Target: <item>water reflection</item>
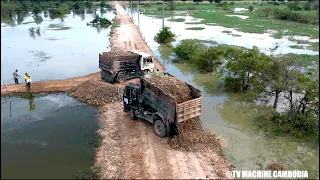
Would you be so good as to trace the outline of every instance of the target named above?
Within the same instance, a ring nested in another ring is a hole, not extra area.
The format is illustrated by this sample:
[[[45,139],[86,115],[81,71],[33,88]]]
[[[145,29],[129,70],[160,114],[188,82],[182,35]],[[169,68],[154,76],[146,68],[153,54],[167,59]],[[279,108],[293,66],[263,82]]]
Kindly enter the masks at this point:
[[[33,111],[35,108],[34,97],[30,97],[32,98],[29,98],[29,111]]]
[[[99,52],[105,51],[105,49],[110,44],[109,40],[110,26],[105,28],[99,27],[88,27],[86,24],[94,19],[93,14],[82,14],[81,11],[70,11],[69,15],[57,15],[47,12],[40,13],[36,17],[31,13],[19,17],[20,25],[17,22],[18,16],[12,16],[12,19],[2,20],[1,34],[2,36],[2,49],[4,53],[1,54],[1,62],[5,68],[1,73],[3,79],[10,79],[12,75],[10,69],[18,68],[22,69],[27,69],[37,74],[35,81],[53,79],[62,79],[72,77],[85,75],[99,71],[99,69],[96,63],[92,63],[92,59],[96,59]],[[31,54],[34,51],[40,51],[50,54],[53,58],[49,61],[43,61],[39,62],[36,57]],[[100,8],[97,8],[96,14],[111,21],[115,15],[113,12],[103,10],[103,15],[100,14]],[[37,18],[40,24],[34,23]],[[9,27],[14,25],[14,29]],[[28,42],[27,44],[19,42]],[[92,8],[91,12],[96,9]],[[33,27],[32,31],[28,30]],[[37,27],[41,28],[37,31]],[[77,68],[73,67],[77,64]],[[81,13],[76,15],[77,12]],[[88,36],[83,36],[85,34]]]
[[[36,24],[40,24],[43,20],[43,18],[41,16],[37,15],[33,15],[34,20]]]

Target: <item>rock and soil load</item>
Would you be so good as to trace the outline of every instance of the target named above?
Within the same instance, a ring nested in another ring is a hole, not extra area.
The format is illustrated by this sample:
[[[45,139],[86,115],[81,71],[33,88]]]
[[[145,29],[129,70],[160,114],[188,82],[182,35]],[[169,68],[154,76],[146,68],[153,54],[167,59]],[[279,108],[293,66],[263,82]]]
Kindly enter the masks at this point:
[[[70,96],[72,96],[88,104],[95,106],[101,106],[105,104],[117,101],[120,101],[122,96],[123,88],[118,86],[95,80],[89,80],[85,82],[74,87],[68,92]]]
[[[171,76],[165,74],[163,75],[155,75],[148,78],[149,81],[154,84],[161,89],[167,94],[174,98],[178,104],[179,103],[180,103],[193,99],[191,95],[191,91],[184,81],[181,80]]]

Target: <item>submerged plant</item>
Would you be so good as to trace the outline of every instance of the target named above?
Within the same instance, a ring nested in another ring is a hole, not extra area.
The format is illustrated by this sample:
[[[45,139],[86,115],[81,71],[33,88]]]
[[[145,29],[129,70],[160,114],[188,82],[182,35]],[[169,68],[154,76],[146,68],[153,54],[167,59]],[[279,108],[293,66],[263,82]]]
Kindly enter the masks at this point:
[[[173,41],[175,36],[175,34],[174,33],[170,31],[170,27],[164,26],[166,27],[164,27],[159,31],[160,32],[156,34],[155,39],[158,43],[162,44],[166,44]]]

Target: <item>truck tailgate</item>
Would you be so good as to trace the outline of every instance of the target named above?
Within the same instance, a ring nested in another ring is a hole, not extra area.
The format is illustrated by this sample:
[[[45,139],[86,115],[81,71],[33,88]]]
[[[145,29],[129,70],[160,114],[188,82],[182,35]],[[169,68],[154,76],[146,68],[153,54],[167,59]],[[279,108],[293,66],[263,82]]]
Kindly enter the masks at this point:
[[[202,101],[202,97],[201,97],[194,99],[178,104],[176,108],[176,112],[177,122],[179,123],[184,121],[201,115],[201,109]]]

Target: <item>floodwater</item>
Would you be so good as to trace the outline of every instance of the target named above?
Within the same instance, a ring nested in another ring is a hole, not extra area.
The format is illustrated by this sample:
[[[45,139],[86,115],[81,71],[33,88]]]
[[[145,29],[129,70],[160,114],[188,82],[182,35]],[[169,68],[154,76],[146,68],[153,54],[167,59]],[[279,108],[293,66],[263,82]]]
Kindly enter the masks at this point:
[[[52,19],[43,13],[41,15],[43,20],[40,24],[36,24],[31,14],[26,15],[23,21],[19,24],[13,27],[1,22],[1,80],[8,84],[14,83],[12,75],[15,69],[19,69],[19,73],[22,78],[26,72],[31,75],[33,81],[38,81],[58,79],[63,79],[71,77],[81,76],[100,71],[97,63],[98,54],[104,51],[109,51],[109,41],[110,27],[106,28],[100,28],[87,26],[87,22],[93,21],[95,14],[86,10],[85,14],[78,15],[73,13],[67,14],[62,18],[58,18]],[[106,12],[101,15],[99,8],[95,13],[112,21],[115,16],[114,12]],[[29,28],[35,28],[40,27],[40,33],[29,33]]]
[[[98,128],[97,109],[86,105],[73,98],[63,94],[51,94],[29,100],[16,97],[11,97],[11,107],[7,97],[1,97],[1,179],[4,178],[28,178],[55,179],[59,178],[68,179],[75,178],[76,173],[89,169],[93,164],[93,159],[95,154],[94,147],[94,143],[98,137],[96,131]]]
[[[304,49],[299,49],[291,48],[292,45],[297,45],[297,43],[292,41],[288,40],[288,37],[281,39],[276,39],[271,36],[271,32],[263,34],[249,33],[245,33],[231,28],[227,28],[220,26],[213,25],[197,24],[185,24],[190,23],[200,22],[202,19],[193,18],[192,16],[171,16],[173,17],[165,18],[164,22],[165,26],[169,26],[172,32],[176,33],[176,41],[172,43],[175,45],[184,39],[192,39],[207,40],[214,41],[220,44],[224,44],[240,46],[247,48],[251,48],[256,45],[261,51],[270,54],[270,48],[274,48],[278,45],[278,49],[273,54],[285,54],[289,53],[302,54],[318,54],[320,53],[315,51]],[[154,49],[159,45],[153,41],[154,36],[158,33],[162,26],[162,19],[158,19],[154,17],[140,14],[139,18],[140,24],[140,30],[148,43],[149,46]],[[132,17],[138,26],[138,13],[133,10]],[[184,18],[186,22],[176,22],[168,21],[172,18],[174,19],[179,18]],[[191,28],[194,27],[202,27],[206,29],[200,30],[186,30],[186,28]],[[297,36],[296,39],[303,39],[308,40],[308,37],[303,37]],[[310,40],[313,42],[319,42],[319,38],[315,40]],[[125,8],[128,13],[130,12],[129,8]],[[239,18],[238,16],[233,18]],[[152,28],[149,26],[152,25]]]
[[[268,110],[265,106],[254,103],[245,103],[236,95],[218,92],[213,90],[209,83],[214,84],[216,80],[213,74],[200,74],[187,64],[181,63],[173,63],[170,61],[172,52],[167,46],[160,46],[154,41],[154,37],[161,27],[161,19],[140,15],[140,24],[137,20],[137,14],[133,13],[133,18],[140,29],[146,41],[159,61],[165,65],[166,71],[194,86],[202,90],[203,94],[202,112],[201,119],[205,128],[216,133],[223,141],[223,155],[239,170],[252,170],[265,169],[268,164],[272,162],[276,162],[284,165],[287,170],[308,170],[309,174],[309,178],[319,178],[319,146],[305,141],[286,136],[270,136],[259,129],[256,124],[257,122],[256,118]],[[298,50],[290,48],[291,42],[284,39],[279,40],[271,38],[268,34],[261,35],[237,32],[243,36],[237,37],[229,36],[221,31],[227,28],[216,26],[204,26],[207,28],[211,27],[211,29],[206,31],[191,31],[184,29],[191,26],[178,22],[165,21],[165,25],[171,27],[173,32],[178,34],[177,40],[172,44],[175,45],[183,39],[187,39],[192,38],[204,40],[213,40],[219,43],[238,45],[249,48],[253,45],[257,45],[262,51],[276,44],[280,45],[277,53],[315,53],[308,50]],[[204,25],[195,25],[199,27]],[[191,19],[190,17],[185,19]]]

